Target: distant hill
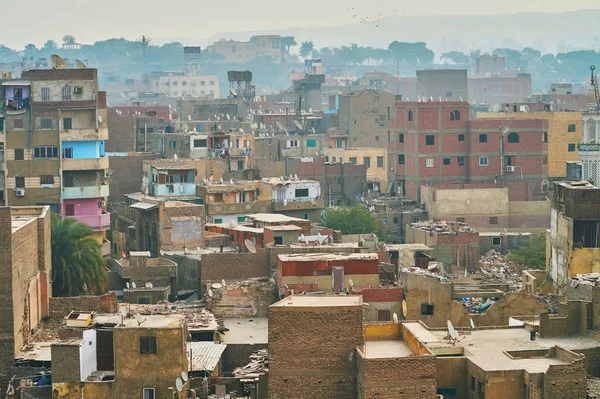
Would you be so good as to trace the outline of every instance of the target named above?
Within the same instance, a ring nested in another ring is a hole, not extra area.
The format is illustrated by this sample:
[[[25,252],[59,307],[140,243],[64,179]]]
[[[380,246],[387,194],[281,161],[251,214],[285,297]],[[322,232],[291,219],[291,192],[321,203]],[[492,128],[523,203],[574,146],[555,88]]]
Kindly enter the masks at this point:
[[[297,41],[312,40],[317,48],[355,43],[365,46],[385,47],[394,40],[405,41],[425,41],[437,54],[452,49],[467,51],[474,49],[489,51],[499,47],[521,48],[529,46],[548,52],[562,52],[585,48],[600,49],[600,34],[597,27],[600,20],[600,9],[593,9],[551,14],[539,12],[489,15],[395,16],[387,17],[376,27],[361,24],[313,28],[292,27],[285,29],[237,32],[224,32],[215,34],[206,41],[213,42],[221,38],[247,40],[250,36],[260,34],[279,34],[287,36],[295,36]]]

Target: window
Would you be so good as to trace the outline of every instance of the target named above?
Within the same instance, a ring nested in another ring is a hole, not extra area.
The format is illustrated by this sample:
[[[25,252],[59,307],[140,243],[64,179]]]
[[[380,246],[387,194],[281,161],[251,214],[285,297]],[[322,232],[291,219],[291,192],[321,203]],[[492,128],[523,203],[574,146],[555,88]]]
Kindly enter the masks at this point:
[[[471,377],[470,384],[470,390],[473,392],[475,392],[476,386],[475,388],[476,384],[475,379],[474,377]]]
[[[375,141],[379,141],[379,136],[375,136]]]
[[[450,112],[450,120],[453,121],[459,121],[460,119],[460,112],[457,110]],[[451,94],[450,92],[450,96],[446,96],[449,97],[451,97],[452,92]]]
[[[51,130],[52,128],[52,118],[41,118],[40,123],[40,129],[43,130]]]
[[[41,175],[40,178],[40,184],[43,185],[53,185],[54,183],[54,176],[52,175]]]
[[[155,388],[143,388],[143,399],[155,399]]]
[[[174,149],[176,149],[177,148],[176,143],[176,141],[174,140],[170,140],[169,143],[169,148]]]
[[[145,354],[156,354],[157,352],[157,338],[153,336],[141,336],[140,339],[140,353]]]
[[[446,92],[446,96],[447,98],[451,98],[452,96],[452,92]]]
[[[398,138],[399,143],[404,143],[404,134],[399,134],[399,140]]]
[[[377,167],[379,168],[383,168],[384,166],[384,157],[382,156],[378,156],[377,159]]]
[[[457,223],[465,223],[465,218],[463,217],[457,217],[456,220]]]
[[[310,215],[308,213],[304,213],[303,218],[305,220],[310,220]]]
[[[69,147],[63,149],[63,157],[66,158],[73,158],[73,148]]]
[[[464,166],[465,162],[465,158],[463,157],[457,157],[457,160],[458,166]]]
[[[484,143],[487,142],[487,134],[480,134],[479,137],[479,141],[480,143]]]
[[[314,139],[311,139],[307,140],[307,148],[316,148],[316,140]]]
[[[573,143],[569,143],[568,146],[568,151],[570,152],[574,152],[576,148],[576,145]]]
[[[176,81],[174,81],[172,85],[174,86],[178,86],[178,82]]]
[[[205,86],[206,81],[205,83],[205,81],[201,81],[200,84],[201,86]]]
[[[237,221],[240,222],[245,222],[246,218],[245,216],[238,216]]]
[[[170,86],[170,81],[169,83],[168,81],[163,84],[166,86]]]
[[[72,91],[71,90],[71,86],[68,85],[64,85],[62,89],[62,100],[65,101],[70,101],[71,99],[71,95]]]
[[[496,245],[497,246],[501,244],[501,238],[499,237],[492,237],[492,245]]]
[[[451,161],[450,162],[450,158],[444,158],[443,161],[443,165],[450,165]]]
[[[496,217],[489,217],[489,224],[492,225],[497,225],[498,223],[498,218]]]
[[[515,164],[515,156],[505,156],[505,162],[506,166],[511,166]]]
[[[72,129],[72,118],[63,118],[63,128],[64,130],[68,130]]]
[[[222,224],[223,222],[224,221],[220,218],[216,218],[218,219],[214,219],[213,223],[218,224]]]
[[[548,134],[549,133],[545,132],[543,134],[543,142],[546,143],[548,142]]]
[[[408,112],[408,121],[413,121],[414,115],[413,116],[413,112],[414,111],[410,110]]]
[[[363,164],[368,168],[370,168],[370,157],[364,157],[363,160]]]
[[[392,141],[391,140],[391,132],[389,131],[388,130],[387,137],[388,142]]]
[[[194,148],[206,148],[207,146],[207,140],[205,139],[195,139],[194,138],[193,143]]]
[[[39,147],[34,147],[34,158],[58,158],[58,147],[48,146],[43,146]]]
[[[24,160],[24,149],[15,149],[14,152],[14,159],[17,160]]]
[[[479,157],[479,166],[488,166],[489,164],[489,162],[488,157]]]
[[[405,164],[405,155],[403,154],[398,154],[398,164],[401,165]]]
[[[346,146],[346,140],[338,140],[340,139],[336,140],[336,148],[345,148]]]
[[[574,124],[569,124],[568,127],[568,132],[576,132],[576,125]]]
[[[147,133],[152,133],[154,132],[154,128],[152,127],[147,127]]]
[[[24,127],[23,119],[14,119],[13,122],[13,128],[16,129],[23,129]]]
[[[150,298],[147,297],[143,298],[145,297],[140,297],[139,299],[138,297],[138,302],[136,303],[141,304],[150,304]]]
[[[357,162],[357,158],[355,157],[351,157],[350,156],[349,161],[352,164],[356,164]]]
[[[507,140],[508,143],[519,143],[519,136],[517,133],[513,132],[509,133]]]
[[[459,143],[461,141],[465,141],[465,136],[464,134],[460,134],[458,135],[458,139]]]
[[[297,140],[287,140],[286,143],[286,148],[298,148],[299,146],[299,141]]]
[[[42,87],[41,90],[41,101],[50,101],[50,87]]]
[[[435,136],[433,135],[426,135],[426,145],[434,145],[435,143]]]
[[[15,177],[15,187],[18,188],[25,188],[25,177]]]
[[[277,245],[283,245],[283,238],[280,236],[275,236],[274,239],[274,244]]]
[[[182,81],[182,86],[187,86],[187,81]]]
[[[433,168],[434,166],[434,159],[432,158],[427,158],[426,161],[426,165],[424,165],[428,168]]]
[[[421,304],[421,315],[433,315],[434,313],[434,305],[432,304]]]
[[[309,196],[309,189],[307,188],[303,189],[295,189],[295,196],[296,198],[307,197]]]

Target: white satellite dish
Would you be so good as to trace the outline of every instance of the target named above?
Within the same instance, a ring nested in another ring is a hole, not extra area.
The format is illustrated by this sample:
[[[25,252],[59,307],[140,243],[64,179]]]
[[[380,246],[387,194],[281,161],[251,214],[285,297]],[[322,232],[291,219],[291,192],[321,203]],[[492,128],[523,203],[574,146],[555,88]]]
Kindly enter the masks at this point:
[[[188,117],[188,121],[191,121],[192,119],[191,115],[187,114],[189,115],[186,117]]]
[[[402,311],[404,319],[406,319],[408,315],[408,311],[406,301],[402,301]]]
[[[84,69],[88,67],[81,61],[82,60],[77,59],[74,62],[74,67],[77,69]]]
[[[242,128],[239,129],[240,133],[244,134],[242,133],[244,133],[244,129]]]
[[[142,324],[146,319],[143,319],[141,315],[138,313],[136,313],[135,316],[136,320],[138,324],[138,326]]]
[[[254,243],[248,239],[245,239],[245,246],[247,247],[248,251],[252,253],[256,253],[256,247]]]
[[[220,183],[223,184],[224,182],[223,178],[220,178]]]
[[[234,183],[233,179],[230,179],[229,181],[230,185],[233,185]]]
[[[232,96],[237,97],[237,93],[235,89],[231,88],[230,87],[230,92]]]
[[[208,297],[211,298],[213,297],[213,293],[212,289],[209,289],[207,292]]]
[[[164,256],[165,252],[162,250],[159,251],[159,252],[161,256]]]
[[[183,372],[182,370],[181,377],[183,381],[183,382],[187,382],[189,378],[187,373],[184,371]]]
[[[296,173],[294,176],[295,180],[299,180],[298,176]]]
[[[302,130],[302,124],[296,120],[294,120],[294,123],[296,127],[300,130]]]
[[[64,60],[59,56],[55,54],[51,55],[51,64],[53,69],[65,69],[68,67],[67,66]]]
[[[224,288],[226,287],[226,282],[223,278],[221,282],[221,283]]]
[[[178,392],[181,392],[183,387],[183,382],[181,378],[182,377],[177,377],[176,382],[176,388]]]
[[[399,319],[398,321],[398,317],[396,313],[393,313],[393,319],[394,323],[398,323]]]
[[[214,182],[214,178],[212,174],[209,178],[209,180],[211,183]]]
[[[123,307],[124,308],[120,308],[120,313],[122,317],[126,317],[127,315],[127,309]]]
[[[128,282],[126,282],[126,288],[129,289],[130,289],[130,283]]]
[[[230,120],[231,118],[229,114],[226,115],[227,120]]]
[[[352,288],[354,285],[354,283],[352,279],[349,279],[348,281],[348,285]]]
[[[451,321],[449,320],[447,320],[447,325],[450,339],[456,340],[458,338],[458,334],[456,330],[455,330]]]
[[[132,281],[131,286],[133,289],[136,289],[136,284],[137,283],[133,282]]]
[[[475,325],[473,319],[470,319],[470,323],[471,327],[474,331],[475,328]]]
[[[145,284],[145,288],[152,288],[152,283],[148,282],[146,283]]]
[[[98,122],[101,123],[103,122],[103,118],[102,115],[98,115]]]
[[[211,285],[212,289],[220,289],[222,288],[222,284],[218,283],[214,283],[212,284]]]

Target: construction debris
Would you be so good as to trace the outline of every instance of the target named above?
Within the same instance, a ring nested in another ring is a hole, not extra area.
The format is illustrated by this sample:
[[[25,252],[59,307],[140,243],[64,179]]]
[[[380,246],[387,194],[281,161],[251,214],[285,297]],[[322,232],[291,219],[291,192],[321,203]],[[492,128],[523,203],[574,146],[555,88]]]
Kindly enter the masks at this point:
[[[462,298],[460,302],[467,311],[474,314],[479,313],[485,313],[490,306],[497,302],[489,298],[486,299],[482,298]]]
[[[509,291],[519,291],[522,286],[522,270],[526,268],[517,263],[511,261],[505,256],[493,250],[489,250],[485,255],[481,257],[479,264],[482,276],[489,282],[509,284]]]
[[[411,227],[418,229],[429,231],[431,235],[435,234],[456,234],[473,233],[475,232],[468,224],[459,222],[449,221],[419,221],[421,222],[412,223]]]
[[[447,282],[450,280],[449,279],[443,276],[433,272],[417,267],[410,267],[408,268],[404,268],[400,271],[407,273],[421,275],[432,278],[434,278],[441,282]]]
[[[268,349],[262,349],[250,355],[250,362],[245,366],[234,369],[233,373],[235,377],[258,377],[258,375],[268,373]]]

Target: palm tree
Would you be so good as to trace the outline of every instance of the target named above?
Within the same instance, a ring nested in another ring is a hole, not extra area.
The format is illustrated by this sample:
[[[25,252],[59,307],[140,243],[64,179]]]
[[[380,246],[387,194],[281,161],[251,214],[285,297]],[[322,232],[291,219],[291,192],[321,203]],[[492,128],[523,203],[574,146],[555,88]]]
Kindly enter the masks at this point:
[[[314,48],[314,43],[311,41],[305,41],[307,42],[302,42],[300,49],[300,54],[302,57],[306,57],[310,55],[313,52]]]
[[[53,296],[76,296],[88,293],[99,293],[103,292],[107,276],[104,262],[101,252],[101,245],[91,237],[92,229],[87,225],[79,222],[72,218],[62,220],[57,214],[52,214],[51,244],[52,248],[52,268]]]
[[[144,72],[146,72],[146,51],[149,46],[150,46],[151,42],[151,38],[144,35],[141,35],[143,36],[136,41],[141,45],[142,48],[143,58]]]

